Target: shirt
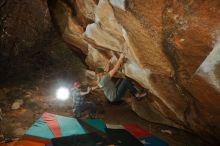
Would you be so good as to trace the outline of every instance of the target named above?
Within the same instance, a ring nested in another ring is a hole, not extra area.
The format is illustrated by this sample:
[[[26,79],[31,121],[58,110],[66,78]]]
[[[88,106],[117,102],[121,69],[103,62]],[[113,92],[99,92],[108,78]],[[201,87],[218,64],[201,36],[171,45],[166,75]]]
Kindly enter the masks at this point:
[[[107,73],[102,77],[101,78],[99,83],[99,87],[103,90],[105,95],[109,101],[113,102],[116,98],[116,88],[114,84],[111,80],[111,77],[109,73]]]
[[[71,89],[71,93],[73,100],[73,104],[74,108],[78,107],[84,103],[84,99],[85,97],[80,95],[80,90],[75,88],[73,88]]]

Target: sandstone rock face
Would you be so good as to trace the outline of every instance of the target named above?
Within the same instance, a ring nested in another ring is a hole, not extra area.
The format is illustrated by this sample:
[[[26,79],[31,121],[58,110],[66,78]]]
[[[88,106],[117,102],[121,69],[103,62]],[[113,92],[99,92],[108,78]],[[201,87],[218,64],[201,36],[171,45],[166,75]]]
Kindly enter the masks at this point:
[[[75,47],[79,48],[81,48],[75,51],[82,52],[87,55],[88,44],[85,40],[84,36],[81,34],[83,34],[85,30],[87,25],[94,22],[95,20],[95,16],[96,2],[93,0],[77,0],[71,1],[60,1],[54,2],[52,1],[49,3],[51,7],[51,13],[53,14],[56,24],[59,28],[59,30],[61,34],[65,40],[67,42]]]
[[[121,72],[136,81],[145,88],[149,90],[152,94],[148,99],[140,102],[132,102],[132,108],[142,117],[147,120],[164,124],[192,131],[206,138],[214,144],[219,143],[220,132],[220,110],[219,106],[220,100],[220,49],[218,37],[220,36],[220,0],[194,1],[151,0],[147,1],[139,0],[101,0],[97,1],[91,0],[74,0],[72,1],[59,0],[51,6],[51,11],[56,23],[64,39],[69,43],[77,47],[79,51],[87,55],[86,61],[91,69],[101,66],[105,66],[106,62],[113,57],[113,63],[117,61],[117,57],[120,52],[126,53],[128,60],[122,68]]]

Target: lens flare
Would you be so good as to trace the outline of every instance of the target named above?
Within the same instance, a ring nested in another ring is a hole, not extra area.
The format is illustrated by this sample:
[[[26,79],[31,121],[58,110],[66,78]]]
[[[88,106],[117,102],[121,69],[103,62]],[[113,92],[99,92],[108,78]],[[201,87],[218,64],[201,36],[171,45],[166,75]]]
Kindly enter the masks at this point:
[[[62,87],[58,89],[56,93],[56,98],[60,100],[67,100],[69,97],[70,93],[68,89],[63,87]]]

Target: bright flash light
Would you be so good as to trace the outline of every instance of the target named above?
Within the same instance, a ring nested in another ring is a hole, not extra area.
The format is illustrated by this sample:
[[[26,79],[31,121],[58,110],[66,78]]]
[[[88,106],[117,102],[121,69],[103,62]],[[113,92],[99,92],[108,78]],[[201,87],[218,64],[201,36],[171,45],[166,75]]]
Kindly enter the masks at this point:
[[[69,97],[70,93],[68,89],[63,87],[62,87],[58,89],[56,93],[56,98],[60,100],[67,100]]]

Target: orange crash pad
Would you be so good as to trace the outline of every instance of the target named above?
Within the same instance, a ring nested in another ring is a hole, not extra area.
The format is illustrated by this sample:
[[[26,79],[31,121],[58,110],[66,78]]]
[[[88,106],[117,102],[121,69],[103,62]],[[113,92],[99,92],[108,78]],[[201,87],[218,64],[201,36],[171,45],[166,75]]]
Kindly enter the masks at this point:
[[[45,144],[31,141],[27,140],[21,140],[19,141],[13,142],[6,145],[4,146],[45,146]]]

